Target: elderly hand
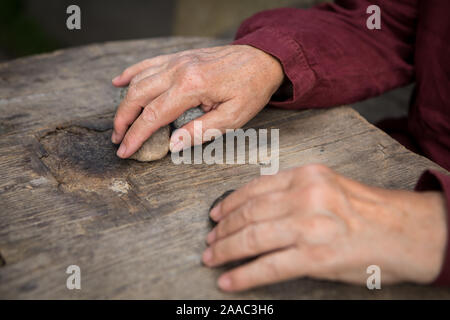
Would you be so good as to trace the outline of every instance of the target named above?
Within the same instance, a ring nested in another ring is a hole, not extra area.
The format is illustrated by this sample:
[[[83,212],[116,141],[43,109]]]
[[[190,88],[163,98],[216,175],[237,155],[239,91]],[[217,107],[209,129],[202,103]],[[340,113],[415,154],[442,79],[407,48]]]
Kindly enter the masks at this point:
[[[420,283],[429,283],[437,277],[443,260],[446,241],[445,204],[442,194],[435,192],[418,192],[386,190],[367,186],[346,178],[321,165],[310,165],[305,167],[288,170],[273,176],[262,176],[234,192],[211,210],[210,215],[218,224],[207,236],[208,247],[203,255],[203,262],[208,266],[217,266],[235,260],[252,257],[257,258],[222,275],[218,281],[219,287],[227,291],[236,291],[298,277],[309,277],[365,284],[368,277],[366,270],[369,265],[380,266],[382,283],[409,281]]]
[[[224,133],[226,129],[237,129],[250,120],[264,107],[281,84],[284,76],[281,64],[273,57],[256,48],[244,45],[231,45],[219,47],[191,50],[157,57],[145,60],[128,68],[119,76],[113,79],[114,86],[123,86],[130,84],[127,95],[121,103],[115,116],[112,143],[121,143],[117,155],[122,158],[128,158],[159,128],[175,120],[186,110],[200,105],[207,113],[196,120],[202,122],[203,131],[214,128]],[[170,148],[173,153],[186,147],[176,131],[171,138]],[[194,137],[193,121],[183,127]]]

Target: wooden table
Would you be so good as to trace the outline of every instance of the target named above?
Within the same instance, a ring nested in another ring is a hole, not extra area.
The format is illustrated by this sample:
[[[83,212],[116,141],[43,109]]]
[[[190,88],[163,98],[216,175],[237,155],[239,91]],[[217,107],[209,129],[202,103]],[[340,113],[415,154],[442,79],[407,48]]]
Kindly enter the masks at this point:
[[[116,158],[110,140],[111,122],[119,94],[109,81],[125,67],[144,58],[191,48],[218,45],[224,41],[199,38],[165,38],[96,44],[8,62],[0,65],[0,298],[226,298],[277,299],[328,298],[450,298],[450,290],[416,285],[383,286],[382,290],[370,291],[364,287],[307,279],[300,279],[236,294],[226,294],[218,290],[215,283],[222,269],[209,269],[201,265],[201,254],[205,247],[205,236],[211,227],[208,217],[208,209],[215,198],[228,189],[236,189],[260,174],[259,165],[174,165],[169,156],[155,163],[140,163]],[[323,163],[345,175],[365,183],[382,187],[412,189],[421,172],[427,168],[439,168],[435,163],[410,152],[370,124],[348,106],[326,110],[299,112],[267,109],[250,122],[246,127],[280,129],[280,168],[286,168],[312,163]],[[66,285],[66,268],[73,264],[81,267],[81,290],[67,290]]]

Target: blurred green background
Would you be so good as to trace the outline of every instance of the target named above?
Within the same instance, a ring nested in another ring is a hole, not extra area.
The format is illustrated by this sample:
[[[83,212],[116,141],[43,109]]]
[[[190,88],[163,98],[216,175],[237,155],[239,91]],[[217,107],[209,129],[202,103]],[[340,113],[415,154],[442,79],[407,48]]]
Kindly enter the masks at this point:
[[[239,24],[246,18],[259,11],[272,8],[288,6],[306,8],[325,0],[130,0],[126,1],[112,0],[0,0],[0,60],[12,59],[23,56],[50,51],[66,47],[106,41],[176,35],[189,36],[210,36],[232,38]],[[66,25],[67,16],[66,9],[70,4],[75,4],[81,7],[81,30],[67,30]]]

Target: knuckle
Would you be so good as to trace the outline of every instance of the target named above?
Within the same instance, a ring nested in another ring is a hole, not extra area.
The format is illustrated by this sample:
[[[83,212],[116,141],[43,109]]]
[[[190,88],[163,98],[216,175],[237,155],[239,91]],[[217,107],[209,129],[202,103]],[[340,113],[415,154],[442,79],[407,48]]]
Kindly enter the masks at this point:
[[[142,77],[142,76],[138,74],[139,75],[134,76],[131,80],[129,86],[130,87],[134,87],[138,84]]]
[[[221,262],[225,260],[229,254],[228,251],[229,253],[227,246],[218,244],[219,245],[212,245],[211,247],[211,251],[213,259],[213,261],[220,263]]]
[[[252,225],[245,229],[244,238],[244,245],[247,250],[251,252],[254,252],[259,250],[260,244],[260,240],[258,236],[257,229],[254,225]]]
[[[126,97],[127,100],[130,101],[134,101],[138,99],[139,97],[139,88],[137,84],[134,84],[129,86],[128,91]]]
[[[220,202],[220,205],[222,213],[228,213],[233,206],[233,202],[231,198],[228,196]]]
[[[191,61],[183,65],[182,70],[182,74],[188,77],[192,77],[198,75],[200,68],[199,63],[196,61]]]
[[[190,63],[190,59],[189,57],[185,55],[180,55],[182,56],[177,56],[170,61],[168,65],[168,69],[174,72],[175,75],[178,76],[184,73],[187,64],[188,65]]]
[[[234,126],[235,120],[234,115],[228,112],[224,113],[222,113],[221,120],[222,118],[221,124],[218,129],[222,129],[225,133],[227,129],[232,129],[236,126]],[[250,183],[252,183],[251,181]]]
[[[123,140],[127,146],[136,145],[137,145],[141,146],[144,141],[140,133],[136,130],[128,130]]]
[[[230,123],[235,123],[235,127],[240,127],[247,122],[243,119],[243,115],[246,113],[243,113],[241,108],[237,108],[235,107],[233,108],[228,108],[227,111],[227,121]],[[236,101],[238,106],[240,103],[237,101]]]
[[[310,176],[321,175],[327,173],[331,171],[327,166],[320,164],[309,164],[299,168],[299,173],[301,173],[303,175],[312,175]]]
[[[123,139],[122,142],[124,145],[129,146],[131,141],[135,140],[133,138],[133,137],[132,133],[127,133]]]
[[[226,233],[227,226],[226,225],[228,222],[225,220],[223,220],[217,225],[216,230],[216,234],[217,238],[222,238]]]
[[[295,170],[294,174],[295,176],[292,180],[290,186],[293,192],[300,196],[304,204],[312,209],[316,209],[325,206],[328,200],[332,199],[338,190],[336,187],[336,183],[333,171],[324,165],[317,164],[314,164],[294,169]]]
[[[279,278],[281,275],[280,269],[276,259],[264,259],[262,262],[263,269],[265,269],[270,277],[277,278]]]
[[[327,207],[327,199],[329,199],[330,193],[329,195],[330,190],[328,190],[327,186],[322,182],[312,182],[298,191],[299,196],[300,195],[305,207],[309,210],[316,210],[323,209]]]
[[[231,220],[227,218],[226,218],[217,225],[217,229],[216,231],[217,233],[217,237],[221,238],[225,236],[229,233],[231,222]]]
[[[322,198],[325,192],[324,184],[321,182],[312,182],[305,187],[303,191],[303,195],[307,198],[314,199],[318,199]]]
[[[251,199],[247,201],[247,203],[241,208],[240,217],[241,219],[243,224],[251,223],[253,220],[252,210],[254,206],[254,200]]]
[[[175,68],[179,68],[192,61],[192,55],[190,54],[179,54],[181,55],[177,55],[175,59],[172,62],[173,67]]]
[[[205,83],[204,75],[199,64],[195,62],[194,63],[190,62],[192,63],[187,63],[181,67],[178,73],[178,80],[180,85],[182,89],[187,90],[199,90],[204,87]]]
[[[142,117],[144,121],[149,122],[155,122],[158,118],[158,113],[155,109],[155,108],[150,105],[149,105],[145,107],[142,113]]]

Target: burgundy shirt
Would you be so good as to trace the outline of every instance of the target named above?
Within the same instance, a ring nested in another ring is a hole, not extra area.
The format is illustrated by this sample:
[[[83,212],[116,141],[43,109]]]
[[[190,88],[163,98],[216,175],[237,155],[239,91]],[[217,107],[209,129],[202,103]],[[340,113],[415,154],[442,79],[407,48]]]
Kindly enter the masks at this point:
[[[269,104],[279,107],[290,109],[322,108],[348,104],[381,94],[386,91],[415,81],[416,85],[411,102],[408,118],[388,121],[381,125],[385,129],[390,129],[392,136],[414,151],[423,154],[450,171],[450,0],[401,0],[392,1],[342,0],[332,4],[323,4],[307,10],[290,8],[285,8],[261,12],[246,20],[239,28],[234,43],[254,46],[278,58],[284,70],[287,79]],[[422,175],[415,190],[442,190],[447,200],[447,226],[450,233],[450,176],[430,169]],[[366,26],[366,20],[371,15],[366,13],[367,6],[377,4],[381,10],[381,30],[369,30]],[[450,245],[447,239],[446,258],[435,283],[450,285]]]

